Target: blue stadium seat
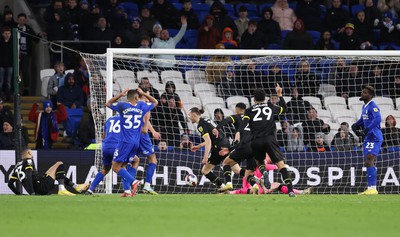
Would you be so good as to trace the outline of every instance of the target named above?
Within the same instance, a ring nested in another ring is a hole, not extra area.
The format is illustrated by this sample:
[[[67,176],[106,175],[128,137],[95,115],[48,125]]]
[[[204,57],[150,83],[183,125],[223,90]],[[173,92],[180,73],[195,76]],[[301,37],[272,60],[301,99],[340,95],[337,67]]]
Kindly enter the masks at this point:
[[[208,4],[202,3],[198,3],[196,4],[192,4],[192,8],[197,15],[201,24],[204,20],[207,15],[209,15],[210,6]]]
[[[128,2],[125,2],[121,3],[117,6],[121,6],[125,9],[125,13],[126,12],[128,16],[133,17],[137,17],[138,15],[138,5],[135,3]]]
[[[66,108],[68,115],[65,128],[67,135],[73,138],[75,138],[76,137],[80,122],[83,115],[83,110],[79,108],[73,109]]]
[[[297,4],[297,2],[293,2],[289,3],[289,8],[293,9],[291,10],[296,10]]]
[[[315,45],[320,38],[321,36],[321,32],[317,31],[309,30],[307,32],[311,35],[313,40],[313,44]]]
[[[172,3],[172,4],[177,10],[181,10],[183,8],[183,4],[178,2],[179,3]]]
[[[249,18],[253,16],[257,16],[259,15],[258,13],[257,6],[255,4],[245,3],[240,3],[236,5],[236,12],[238,17],[239,15],[239,10],[241,6],[245,6],[247,8],[248,12],[248,16]]]
[[[353,5],[351,9],[351,11],[353,18],[356,18],[356,14],[361,11],[364,10],[365,6],[362,4],[355,4],[357,5]]]
[[[284,41],[288,33],[292,31],[290,30],[283,30],[281,31],[282,41]]]
[[[229,4],[224,4],[225,10],[226,8],[227,14],[231,17],[235,17],[235,11],[233,5]]]
[[[321,16],[320,17],[323,21],[325,18],[326,12],[327,10],[325,6],[324,5],[320,5],[321,9]]]

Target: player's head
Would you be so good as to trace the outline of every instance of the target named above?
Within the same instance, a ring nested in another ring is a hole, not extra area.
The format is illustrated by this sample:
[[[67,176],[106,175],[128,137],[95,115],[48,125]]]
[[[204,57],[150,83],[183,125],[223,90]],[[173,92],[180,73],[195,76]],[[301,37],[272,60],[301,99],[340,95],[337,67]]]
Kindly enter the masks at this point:
[[[201,114],[205,113],[203,112],[205,111],[196,107],[192,107],[194,108],[191,108],[188,114],[188,116],[189,118],[192,123],[198,123],[199,119],[200,121]]]
[[[132,89],[127,92],[127,97],[128,101],[138,101],[139,99],[139,93],[136,91],[138,90]]]
[[[366,103],[370,101],[375,95],[375,91],[374,87],[370,86],[365,86],[362,91],[360,100],[365,102]]]
[[[254,102],[257,103],[263,103],[265,100],[266,95],[264,90],[262,89],[255,89],[254,92]]]
[[[238,114],[243,114],[246,109],[246,105],[244,103],[240,102],[241,103],[237,103],[235,107],[235,113]]]
[[[23,148],[21,152],[21,157],[22,159],[33,158],[32,151],[31,149],[27,148]]]

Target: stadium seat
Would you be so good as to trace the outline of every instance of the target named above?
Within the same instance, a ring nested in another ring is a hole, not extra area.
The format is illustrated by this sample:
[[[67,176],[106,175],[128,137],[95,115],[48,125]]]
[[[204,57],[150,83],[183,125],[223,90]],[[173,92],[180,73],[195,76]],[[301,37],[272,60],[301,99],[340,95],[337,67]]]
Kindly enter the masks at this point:
[[[251,97],[250,100],[250,105],[254,105],[254,97]],[[265,98],[265,102],[268,102],[270,98],[271,97],[266,96]],[[288,101],[286,99],[286,97],[284,97],[286,104]]]
[[[127,70],[117,70],[113,72],[114,81],[118,78],[131,78],[131,79],[134,83],[136,79],[135,74],[133,71]]]
[[[194,85],[200,83],[206,83],[205,71],[197,70],[189,70],[185,72],[185,79],[188,84],[192,86],[193,90],[194,89]]]
[[[385,122],[387,116],[391,115],[396,118],[397,124],[400,123],[400,111],[396,110],[381,110],[381,116],[382,122]]]
[[[137,4],[132,2],[124,2],[122,3],[121,3],[117,6],[121,6],[123,7],[126,14],[130,17],[137,17],[138,15],[138,9],[139,9]]]
[[[198,3],[194,4],[193,2],[192,7],[192,8],[197,15],[201,25],[207,15],[209,15],[210,5],[209,5],[205,3]]]
[[[194,92],[196,95],[201,92],[212,92],[214,94],[216,93],[216,89],[214,85],[206,83],[199,83],[194,85]]]
[[[174,3],[171,4],[179,11],[183,8],[183,4],[178,2]]]
[[[343,97],[335,96],[328,96],[330,97],[325,97],[324,100],[324,104],[326,108],[329,105],[336,105],[334,104],[342,105],[346,105],[346,102],[344,98]]]
[[[319,31],[307,30],[308,33],[312,36],[313,44],[315,45],[320,38],[321,36],[321,32]]]
[[[326,10],[327,12],[326,6],[324,5],[320,5],[321,9],[321,15],[320,16],[321,20],[325,20]]]
[[[142,78],[147,77],[149,80],[151,84],[160,84],[159,75],[157,71],[154,71],[150,72],[146,70],[142,71],[138,71],[137,74],[137,78],[138,82],[140,82]]]
[[[310,102],[311,105],[316,109],[320,109],[322,108],[322,104],[320,100],[320,98],[312,96],[305,96],[301,98],[304,100]]]
[[[202,102],[203,106],[208,105],[218,105],[225,108],[225,103],[223,99],[224,98],[219,97],[215,97],[215,96],[213,97],[207,97],[202,99]]]
[[[184,83],[183,77],[181,72],[179,71],[171,70],[161,71],[161,79],[163,83],[166,83],[168,81],[173,81],[175,83]]]
[[[318,92],[319,95],[322,95],[323,98],[331,96],[336,96],[336,87],[334,85],[328,84],[320,84],[320,86]]]
[[[395,100],[396,104],[396,108],[399,109],[400,109],[400,97],[397,97]]]
[[[201,101],[204,101],[202,100],[210,97],[216,97],[216,92],[210,91],[203,91],[199,92],[195,95],[200,98]]]
[[[233,114],[232,113],[232,112],[226,109],[225,106],[226,105],[212,104],[206,104],[208,105],[203,105],[204,110],[209,112],[207,113],[211,114],[210,115],[212,119],[214,117],[214,113],[215,109],[220,109],[224,112],[224,116],[227,116],[226,112],[227,113]]]
[[[228,15],[231,17],[235,17],[235,11],[233,5],[229,4],[224,4],[224,6],[227,12],[227,16]]]
[[[160,97],[161,95],[161,94],[165,92],[165,84],[155,83],[156,84],[152,84],[153,88],[157,89],[159,91]]]
[[[357,19],[356,18],[356,14],[361,11],[364,10],[365,6],[362,4],[356,4],[355,6],[354,4],[351,8],[351,10],[353,18]]]
[[[68,136],[72,137],[74,139],[77,135],[77,133],[81,119],[83,115],[83,111],[81,108],[77,108],[73,109],[66,108],[68,117],[67,116],[67,120],[65,130]]]
[[[261,17],[263,17],[262,14],[264,8],[268,7],[272,7],[273,5],[273,3],[268,3],[264,4],[260,4],[259,7],[259,13]]]
[[[254,16],[258,16],[259,15],[258,12],[257,6],[255,4],[247,3],[238,3],[240,4],[236,4],[236,12],[238,17],[239,15],[239,10],[241,6],[245,6],[247,8],[248,12],[248,18],[250,18]]]
[[[65,74],[72,73],[73,74],[74,73],[74,69],[68,69],[70,70],[65,70]]]
[[[54,75],[55,74],[55,70],[52,68],[47,68],[49,69],[44,69],[40,70],[40,77],[41,79],[45,77],[50,77]]]
[[[226,99],[227,107],[229,109],[234,109],[237,103],[241,102],[247,105],[245,106],[248,107],[250,106],[248,98],[241,96],[231,96]]]
[[[393,100],[391,98],[387,97],[374,97],[373,100],[378,106],[381,110],[385,109],[386,110],[393,110],[394,108]]]
[[[332,122],[332,116],[330,111],[321,109],[317,109],[318,116],[317,117],[322,120],[326,123],[328,123]]]
[[[283,30],[281,31],[282,41],[284,41],[288,33],[292,31],[290,30]]]
[[[138,86],[138,84],[132,81],[131,78],[117,78],[115,81],[116,84],[118,84],[121,90],[122,91],[127,88],[134,89],[136,89]]]
[[[194,107],[201,107],[201,102],[200,98],[193,96],[192,96],[185,94],[178,94],[180,97],[183,105],[186,104],[194,104],[193,108]]]
[[[187,93],[192,94],[192,89],[190,85],[182,83],[175,83],[176,90],[176,94],[177,92],[179,95],[180,91],[183,95],[183,93]]]
[[[117,83],[113,83],[113,96],[115,96],[121,92],[121,88],[119,84]]]
[[[358,96],[354,96],[356,97],[352,97],[348,98],[348,104],[350,108],[352,105],[362,104],[361,105],[365,104],[363,103],[365,102],[358,100],[361,98]]]
[[[50,76],[44,76],[46,77],[41,77],[41,95],[46,98],[48,97],[47,89],[49,80],[50,78]]]
[[[346,110],[339,110],[331,111],[332,117],[333,115],[334,121],[335,121],[339,124],[343,123],[341,122],[346,122],[351,125],[356,121],[355,111],[354,113],[354,111],[345,109]]]
[[[290,96],[283,96],[284,99],[287,104],[289,101],[291,101],[292,97]]]

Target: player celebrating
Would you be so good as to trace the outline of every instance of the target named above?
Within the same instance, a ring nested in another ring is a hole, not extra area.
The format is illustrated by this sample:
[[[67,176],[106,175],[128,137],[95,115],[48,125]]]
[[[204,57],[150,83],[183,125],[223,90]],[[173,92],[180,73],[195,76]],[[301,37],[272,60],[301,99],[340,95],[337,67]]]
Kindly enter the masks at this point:
[[[22,160],[16,164],[8,183],[8,187],[17,195],[22,195],[17,189],[14,184],[16,182],[20,182],[25,189],[29,195],[48,195],[54,187],[55,180],[57,180],[59,184],[58,187],[59,188],[58,195],[67,196],[74,196],[76,195],[65,189],[65,185],[72,187],[78,192],[80,193],[88,188],[89,184],[75,184],[67,178],[66,179],[65,174],[63,162],[59,161],[47,170],[44,175],[39,177],[37,173],[33,159],[32,151],[30,149],[26,149],[21,152]]]
[[[238,132],[236,132],[235,140],[240,140],[240,133],[249,125],[252,137],[251,142],[251,146],[259,169],[262,174],[265,170],[264,160],[266,152],[271,159],[277,166],[282,176],[283,181],[288,188],[290,197],[295,197],[296,195],[293,191],[292,182],[284,161],[285,159],[283,154],[276,139],[276,133],[275,116],[285,112],[287,108],[283,97],[282,96],[282,89],[277,83],[275,90],[279,98],[279,105],[273,105],[270,108],[265,101],[265,91],[261,89],[254,90],[254,105],[250,108],[246,109],[243,120]]]
[[[363,145],[363,153],[365,157],[365,164],[367,168],[366,176],[368,187],[366,191],[359,194],[364,195],[374,195],[378,194],[376,183],[377,169],[374,163],[379,153],[383,140],[383,136],[380,128],[381,118],[380,110],[376,104],[372,99],[375,95],[375,89],[371,86],[365,86],[362,91],[360,100],[365,102],[362,108],[362,113],[360,118],[357,122],[352,125],[352,130],[358,134],[365,137]]]
[[[202,137],[204,142],[196,146],[192,146],[191,151],[195,151],[201,148],[201,147],[205,147],[202,162],[203,165],[202,170],[202,174],[206,176],[209,180],[220,188],[222,188],[225,186],[221,181],[212,171],[216,165],[220,164],[221,162],[227,156],[220,156],[219,151],[224,147],[229,147],[229,141],[224,132],[220,130],[217,138],[212,132],[215,126],[210,119],[206,118],[201,118],[201,115],[204,111],[196,107],[192,107],[188,115],[191,123],[198,123],[197,128]]]
[[[118,174],[123,180],[124,196],[130,196],[135,194],[137,188],[138,182],[133,183],[134,179],[127,171],[124,167],[129,160],[129,158],[135,156],[139,148],[139,144],[141,133],[141,129],[143,125],[143,117],[146,113],[154,108],[159,102],[151,96],[145,93],[139,88],[135,90],[126,89],[116,96],[107,101],[106,106],[120,113],[120,120],[121,130],[120,139],[114,153],[112,164],[112,170]],[[139,100],[140,94],[144,96],[151,102],[149,104]],[[115,102],[126,94],[128,102]],[[133,191],[130,190],[131,186]]]

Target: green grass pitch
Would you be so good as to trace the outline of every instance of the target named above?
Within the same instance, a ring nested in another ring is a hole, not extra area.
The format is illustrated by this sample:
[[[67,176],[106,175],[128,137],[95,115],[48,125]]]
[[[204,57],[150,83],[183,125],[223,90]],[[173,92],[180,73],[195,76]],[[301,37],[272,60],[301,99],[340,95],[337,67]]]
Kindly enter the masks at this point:
[[[290,236],[301,237],[306,236],[331,237],[351,236],[392,237],[400,235],[400,195],[359,196],[355,195],[307,195],[290,198],[286,195],[265,195],[261,196],[241,195],[196,195],[162,195],[154,196],[141,194],[131,198],[121,198],[117,195],[106,195],[65,197],[56,195],[48,196],[24,196],[0,195],[0,236],[14,237],[27,236],[31,237],[104,236],[110,237],[129,236],[169,236],[174,237],[207,236],[239,236],[243,237],[254,236]]]

